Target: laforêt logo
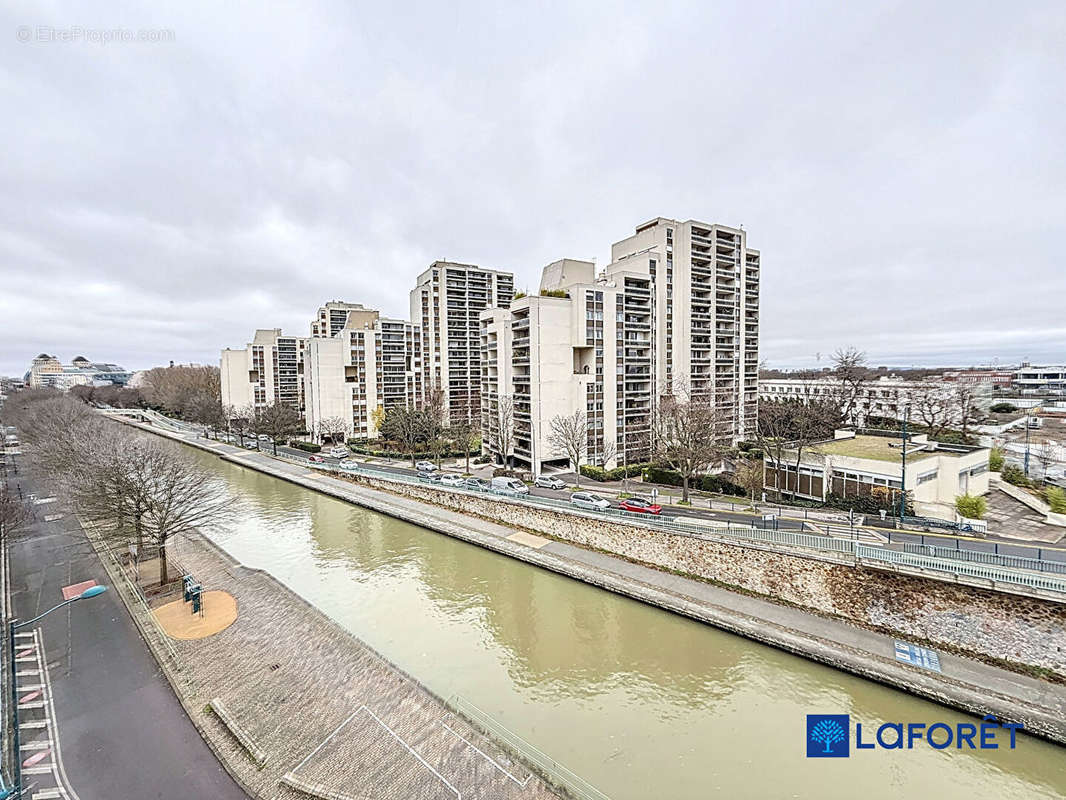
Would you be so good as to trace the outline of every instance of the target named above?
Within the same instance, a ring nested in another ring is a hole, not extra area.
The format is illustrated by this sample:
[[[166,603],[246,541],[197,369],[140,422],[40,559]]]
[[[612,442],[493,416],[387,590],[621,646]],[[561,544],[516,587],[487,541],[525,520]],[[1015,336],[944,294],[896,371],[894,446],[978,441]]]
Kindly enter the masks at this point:
[[[814,758],[845,758],[850,756],[850,722],[849,715],[807,714],[806,719],[807,757]]]

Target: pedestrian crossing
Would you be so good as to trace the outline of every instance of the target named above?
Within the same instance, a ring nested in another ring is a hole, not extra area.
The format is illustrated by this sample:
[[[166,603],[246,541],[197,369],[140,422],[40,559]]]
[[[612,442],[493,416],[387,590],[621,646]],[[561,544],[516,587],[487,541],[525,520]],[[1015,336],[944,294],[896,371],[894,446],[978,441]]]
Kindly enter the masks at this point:
[[[45,658],[39,628],[31,631],[16,633],[15,662],[23,667],[17,671],[15,692],[18,697],[19,730],[20,740],[18,757],[20,762],[24,795],[32,800],[77,800],[66,788],[58,758],[58,741]]]

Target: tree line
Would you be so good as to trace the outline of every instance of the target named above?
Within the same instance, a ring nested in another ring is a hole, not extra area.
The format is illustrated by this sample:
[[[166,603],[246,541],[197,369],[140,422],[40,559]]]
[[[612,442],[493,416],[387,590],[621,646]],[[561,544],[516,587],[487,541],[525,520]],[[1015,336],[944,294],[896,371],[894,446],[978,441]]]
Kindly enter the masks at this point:
[[[219,479],[203,469],[189,454],[172,444],[136,431],[94,412],[74,398],[53,392],[22,391],[11,396],[3,408],[4,424],[17,426],[24,455],[23,465],[36,470],[68,500],[83,518],[99,523],[113,541],[133,546],[138,554],[155,552],[158,556],[160,585],[169,583],[167,545],[176,537],[226,518],[232,500]]]

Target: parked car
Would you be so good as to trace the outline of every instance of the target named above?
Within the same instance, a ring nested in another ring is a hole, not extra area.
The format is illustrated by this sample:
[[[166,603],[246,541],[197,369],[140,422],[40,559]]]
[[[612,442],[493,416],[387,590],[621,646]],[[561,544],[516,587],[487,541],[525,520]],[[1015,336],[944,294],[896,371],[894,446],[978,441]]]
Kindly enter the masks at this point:
[[[461,487],[466,482],[462,475],[454,473],[446,473],[441,475],[440,482],[442,486],[455,487]]]
[[[561,490],[567,488],[567,484],[557,477],[545,475],[537,475],[534,480],[535,487],[546,488],[556,490]]]
[[[490,489],[490,482],[483,479],[471,477],[466,479],[463,483],[464,488],[475,490],[484,491]]]
[[[308,457],[307,461],[311,463],[324,463],[325,461],[324,457],[318,454],[313,454]]]
[[[420,471],[418,475],[418,480],[423,482],[434,483],[441,483],[441,474],[436,472]]]
[[[259,441],[265,442],[269,442],[271,441],[271,437],[265,434],[261,434],[257,437]]]
[[[570,498],[571,504],[577,507],[597,511],[606,511],[610,506],[610,501],[587,492],[574,492]]]
[[[620,509],[632,512],[659,515],[662,509],[660,505],[653,503],[650,499],[639,496],[632,496],[620,502],[619,507]]]
[[[433,462],[424,460],[417,462],[416,467],[417,471],[431,472],[435,472],[438,468]]]
[[[358,463],[354,461],[342,461],[338,466],[340,470],[347,471],[357,471],[359,467]]]
[[[511,494],[529,494],[529,487],[519,479],[506,477],[496,477],[491,479],[491,489],[502,493]]]
[[[252,440],[245,442],[244,447],[251,450],[259,450],[258,446],[255,440]]]
[[[350,452],[347,447],[339,446],[333,446],[328,451],[328,455],[333,458],[343,459],[349,456]]]

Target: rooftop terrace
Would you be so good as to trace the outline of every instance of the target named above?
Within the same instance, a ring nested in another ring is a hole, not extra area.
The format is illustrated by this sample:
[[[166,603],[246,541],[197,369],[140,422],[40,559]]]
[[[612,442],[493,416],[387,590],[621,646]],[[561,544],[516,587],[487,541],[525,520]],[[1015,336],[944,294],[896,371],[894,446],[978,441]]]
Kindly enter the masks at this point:
[[[835,455],[876,460],[897,463],[901,462],[901,439],[892,437],[865,435],[860,434],[850,438],[837,439],[812,446],[811,451],[824,455]],[[908,462],[933,456],[937,454],[932,451],[915,451],[918,445],[911,441],[907,457]]]

